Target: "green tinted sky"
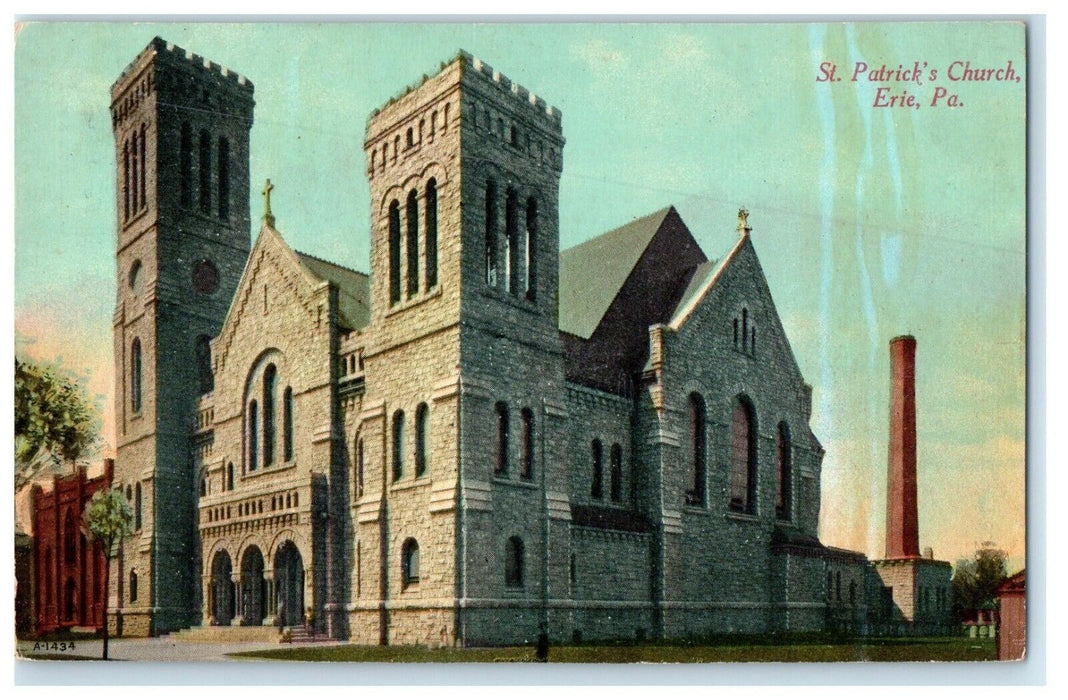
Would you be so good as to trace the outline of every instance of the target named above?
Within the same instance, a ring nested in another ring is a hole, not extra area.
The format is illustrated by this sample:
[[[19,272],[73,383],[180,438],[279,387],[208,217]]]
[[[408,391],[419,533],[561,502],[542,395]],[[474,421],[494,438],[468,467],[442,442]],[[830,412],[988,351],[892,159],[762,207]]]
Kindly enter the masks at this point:
[[[822,517],[823,540],[881,554],[890,338],[906,331],[917,335],[921,537],[940,557],[954,558],[991,539],[1021,559],[1024,545],[1024,422],[1025,65],[1023,25],[979,23],[877,24],[851,25],[601,25],[376,25],[39,24],[22,27],[15,55],[16,256],[15,317],[17,352],[66,365],[87,378],[111,428],[111,316],[114,300],[114,200],[108,87],[155,34],[248,76],[257,86],[251,165],[253,193],[268,176],[276,185],[272,204],[280,229],[294,248],[367,270],[369,216],[362,139],[369,111],[464,48],[562,109],[566,143],[560,201],[562,245],[568,246],[673,202],[712,258],[723,254],[733,240],[738,206],[748,206],[755,244],[801,367],[815,391],[814,429],[825,446]],[[876,84],[848,81],[855,61],[895,66],[924,60],[941,73],[957,59],[979,67],[1003,67],[1011,60],[1021,83],[938,83],[965,102],[959,109],[927,108],[934,86],[902,86],[925,104],[920,110],[873,109]],[[835,61],[846,79],[833,85],[815,82],[820,62]]]

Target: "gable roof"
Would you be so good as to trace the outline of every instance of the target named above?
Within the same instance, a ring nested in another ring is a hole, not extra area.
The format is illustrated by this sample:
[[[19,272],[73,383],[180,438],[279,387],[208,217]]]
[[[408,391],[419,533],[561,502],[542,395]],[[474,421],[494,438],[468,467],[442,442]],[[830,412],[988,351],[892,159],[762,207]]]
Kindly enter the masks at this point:
[[[560,330],[582,338],[590,338],[645,250],[673,208],[667,207],[561,252],[559,260],[559,326]]]
[[[368,275],[299,251],[293,251],[301,265],[320,281],[328,281],[338,288],[339,319],[342,325],[352,330],[358,330],[368,325],[370,321],[370,283]]]
[[[671,318],[669,324],[673,330],[677,330],[684,324],[703,298],[707,295],[721,277],[724,271],[749,241],[748,235],[743,235],[737,240],[727,255],[717,261],[710,260],[696,269]]]

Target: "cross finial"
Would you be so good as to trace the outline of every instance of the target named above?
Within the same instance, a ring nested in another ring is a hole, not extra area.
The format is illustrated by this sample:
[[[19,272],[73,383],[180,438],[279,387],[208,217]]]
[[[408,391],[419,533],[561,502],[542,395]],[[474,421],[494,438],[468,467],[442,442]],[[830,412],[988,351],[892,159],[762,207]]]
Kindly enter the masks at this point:
[[[267,225],[273,227],[275,223],[275,218],[272,213],[270,203],[271,192],[274,188],[269,178],[267,180],[262,193],[264,197],[264,203],[265,211],[263,219]]]
[[[738,210],[738,225],[737,229],[742,232],[742,236],[747,234],[752,230],[746,221],[749,214],[748,210],[743,207]]]

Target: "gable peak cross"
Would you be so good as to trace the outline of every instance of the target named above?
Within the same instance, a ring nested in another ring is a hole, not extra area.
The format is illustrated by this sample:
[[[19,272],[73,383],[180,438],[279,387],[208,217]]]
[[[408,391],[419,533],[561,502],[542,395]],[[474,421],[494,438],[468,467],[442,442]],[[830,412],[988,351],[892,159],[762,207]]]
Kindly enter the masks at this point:
[[[737,228],[743,235],[747,235],[752,230],[747,221],[749,213],[746,208],[743,207],[738,210],[738,224]]]
[[[265,211],[263,219],[267,225],[273,227],[275,224],[275,218],[272,213],[270,203],[271,192],[274,188],[269,178],[268,178],[262,193],[264,197],[264,203]]]

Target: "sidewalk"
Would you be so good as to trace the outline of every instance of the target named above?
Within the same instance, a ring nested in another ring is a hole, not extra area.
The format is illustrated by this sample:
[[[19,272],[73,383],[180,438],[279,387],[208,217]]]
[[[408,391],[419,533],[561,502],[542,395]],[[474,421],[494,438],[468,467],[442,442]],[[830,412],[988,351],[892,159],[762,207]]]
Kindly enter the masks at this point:
[[[185,641],[163,637],[159,638],[132,639],[126,638],[109,640],[109,660],[160,662],[204,662],[233,661],[256,662],[252,659],[227,657],[230,653],[263,649],[276,649],[281,647],[324,646],[324,643],[279,645],[275,643],[248,642]],[[72,660],[100,659],[102,651],[102,639],[75,640],[73,649],[60,650],[54,649],[34,651],[35,642],[19,640],[17,650],[21,658],[28,658],[32,654],[60,660],[67,656]]]

